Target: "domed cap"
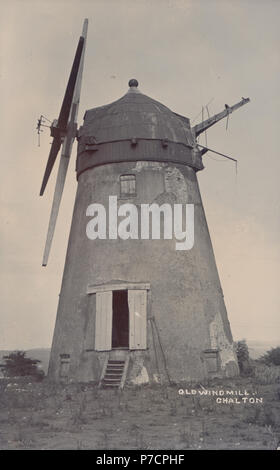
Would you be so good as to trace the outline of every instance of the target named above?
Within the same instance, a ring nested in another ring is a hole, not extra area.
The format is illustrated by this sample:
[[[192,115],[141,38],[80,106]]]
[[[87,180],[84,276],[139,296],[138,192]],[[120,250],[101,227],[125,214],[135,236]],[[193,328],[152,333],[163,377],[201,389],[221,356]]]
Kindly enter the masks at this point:
[[[81,135],[89,136],[93,136],[98,144],[103,143],[130,139],[134,138],[139,139],[153,139],[166,140],[170,142],[181,143],[190,146],[194,146],[194,140],[190,128],[189,119],[178,115],[162,104],[155,100],[141,93],[138,88],[138,81],[132,78],[129,82],[129,90],[123,97],[113,103],[86,111],[84,119],[84,124],[81,130]]]

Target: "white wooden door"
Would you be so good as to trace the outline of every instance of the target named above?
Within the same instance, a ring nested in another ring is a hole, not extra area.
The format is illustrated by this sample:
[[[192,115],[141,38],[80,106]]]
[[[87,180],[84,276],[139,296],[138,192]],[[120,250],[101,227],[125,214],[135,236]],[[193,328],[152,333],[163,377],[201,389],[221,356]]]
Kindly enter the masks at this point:
[[[134,289],[132,290],[128,290],[129,321],[129,349],[146,349],[147,312],[147,290],[138,290]]]
[[[102,292],[96,293],[96,311],[95,334],[95,350],[99,351],[112,350],[112,291]]]

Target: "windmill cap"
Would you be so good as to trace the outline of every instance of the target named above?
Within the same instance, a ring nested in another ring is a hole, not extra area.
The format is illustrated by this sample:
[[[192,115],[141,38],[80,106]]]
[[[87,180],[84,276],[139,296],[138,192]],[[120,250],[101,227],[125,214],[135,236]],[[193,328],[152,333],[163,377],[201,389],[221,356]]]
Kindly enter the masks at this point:
[[[137,86],[138,82],[132,78],[129,82],[130,87],[124,96],[110,104],[87,110],[85,114],[83,126],[78,131],[78,141],[77,176],[90,168],[104,164],[144,160],[164,162],[175,162],[190,166],[198,170],[203,169],[200,153],[192,151],[195,143],[189,119],[173,112],[161,103],[140,92]]]
[[[193,146],[193,137],[191,132],[189,119],[178,115],[161,103],[140,92],[138,88],[138,82],[134,77],[128,81],[129,88],[125,95],[119,99],[109,104],[100,107],[87,110],[84,117],[84,123],[79,135],[93,136],[98,144],[102,143],[119,141],[124,140],[129,140],[133,138],[142,139],[163,140]]]

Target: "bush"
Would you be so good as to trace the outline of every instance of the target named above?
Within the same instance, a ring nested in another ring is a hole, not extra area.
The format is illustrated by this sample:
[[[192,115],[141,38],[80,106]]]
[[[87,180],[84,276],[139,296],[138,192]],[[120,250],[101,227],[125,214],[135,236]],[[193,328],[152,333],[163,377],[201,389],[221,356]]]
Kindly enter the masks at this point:
[[[239,341],[235,343],[235,350],[237,357],[239,367],[241,375],[243,375],[247,376],[252,374],[253,370],[253,368],[250,361],[249,352],[248,346],[245,339]]]
[[[276,383],[280,383],[280,367],[278,366],[269,366],[265,364],[260,364],[259,362],[256,367],[254,373],[257,384],[258,383],[262,385],[266,385]]]
[[[43,378],[44,372],[38,368],[38,364],[42,361],[35,359],[33,359],[26,357],[26,352],[22,351],[15,351],[6,356],[3,356],[4,362],[3,364],[0,364],[0,368],[1,368],[4,376],[7,377],[32,376],[38,379]]]
[[[276,365],[276,366],[280,365],[280,347],[275,347],[265,353],[259,360],[264,363],[268,365]]]

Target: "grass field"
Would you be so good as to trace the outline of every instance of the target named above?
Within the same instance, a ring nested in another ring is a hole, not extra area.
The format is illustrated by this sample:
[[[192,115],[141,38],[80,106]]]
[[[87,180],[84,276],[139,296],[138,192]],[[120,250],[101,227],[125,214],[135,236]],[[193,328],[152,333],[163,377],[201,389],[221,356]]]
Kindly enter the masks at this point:
[[[53,384],[44,379],[40,384],[26,379],[0,379],[0,449],[119,449],[157,450],[172,449],[276,449],[280,438],[280,367],[257,366],[255,377],[220,380],[216,379],[206,384],[183,384],[166,387],[155,386],[127,387],[122,391],[100,389],[94,384]],[[217,403],[217,398],[225,398],[226,396],[241,403]],[[247,403],[242,402],[242,393],[246,391]],[[232,391],[241,395],[220,395]],[[199,394],[206,390],[208,395]],[[189,394],[179,394],[186,390]]]

